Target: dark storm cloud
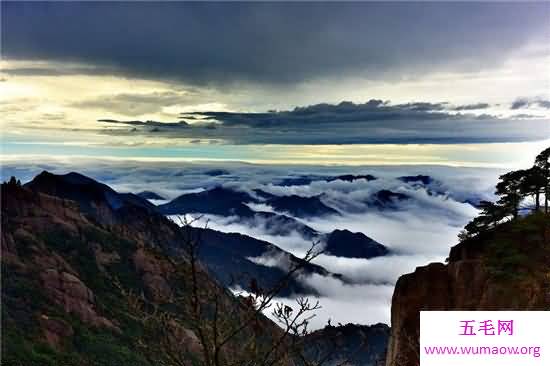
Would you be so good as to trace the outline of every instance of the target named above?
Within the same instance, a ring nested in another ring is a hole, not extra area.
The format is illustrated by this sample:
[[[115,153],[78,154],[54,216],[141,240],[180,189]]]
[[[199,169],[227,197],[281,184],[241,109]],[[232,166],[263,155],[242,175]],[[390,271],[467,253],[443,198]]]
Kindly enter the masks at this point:
[[[524,98],[520,98],[518,99],[517,99],[512,103],[511,108],[513,110],[523,108],[525,108],[529,106],[529,100],[528,100]]]
[[[303,107],[297,107],[290,111],[258,113],[210,112],[199,112],[182,114],[182,118],[189,116],[201,116],[208,120],[219,121],[228,126],[270,127],[280,128],[295,127],[318,127],[322,125],[338,123],[363,123],[371,121],[402,120],[412,120],[421,119],[425,120],[442,119],[453,119],[457,117],[441,111],[445,109],[445,103],[438,103],[420,102],[392,105],[381,100],[373,99],[360,105],[350,102],[342,102],[336,105],[324,103]]]
[[[82,66],[61,64],[41,64],[30,67],[29,66],[21,67],[5,67],[1,69],[2,73],[12,76],[54,76],[77,75],[99,75],[112,74],[118,71],[114,68],[110,67]]]
[[[434,103],[420,102],[397,104],[374,99],[362,104],[344,102],[337,104],[320,104],[304,107],[298,107],[289,111],[277,111],[261,113],[209,112],[186,113],[181,115],[181,119],[190,123],[173,123],[132,121],[100,120],[102,122],[127,125],[141,128],[138,132],[146,134],[151,131],[149,127],[157,127],[165,137],[180,137],[194,139],[217,139],[242,144],[341,144],[380,143],[452,143],[524,141],[540,139],[550,134],[550,125],[547,120],[535,119],[505,119],[487,114],[479,115],[449,112],[456,108],[446,103]],[[118,135],[124,131],[118,129],[104,132]]]
[[[122,121],[111,119],[101,119],[97,121],[99,122],[108,123],[112,123],[128,125],[133,126],[147,126],[157,128],[161,127],[174,128],[183,128],[189,126],[185,121],[173,122],[161,122],[149,120],[149,121],[130,120],[126,121]]]
[[[202,3],[165,2],[159,3],[135,2],[56,2],[40,3],[2,2],[2,50],[5,58],[15,59],[82,62],[98,68],[69,71],[109,73],[113,70],[124,75],[183,80],[195,84],[223,83],[238,81],[289,83],[317,78],[358,75],[373,79],[385,77],[398,78],[438,70],[478,70],[494,66],[541,32],[547,24],[546,4],[537,4],[361,3]],[[61,69],[38,68],[10,69],[10,74],[47,74],[68,72]]]
[[[456,111],[462,111],[475,110],[486,109],[490,107],[491,106],[487,103],[477,103],[475,104],[463,105],[454,107],[453,110]]]
[[[550,100],[546,100],[541,98],[517,98],[512,104],[510,108],[512,110],[525,108],[529,108],[533,106],[546,109],[550,109]]]

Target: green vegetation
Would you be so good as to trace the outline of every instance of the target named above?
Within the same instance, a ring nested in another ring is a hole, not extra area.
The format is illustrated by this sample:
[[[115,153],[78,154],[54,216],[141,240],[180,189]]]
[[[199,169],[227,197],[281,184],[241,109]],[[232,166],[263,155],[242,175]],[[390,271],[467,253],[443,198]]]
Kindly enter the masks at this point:
[[[458,236],[466,247],[481,249],[484,264],[490,279],[499,284],[498,291],[508,293],[513,297],[514,291],[530,286],[546,288],[550,287],[550,226],[548,201],[550,197],[550,148],[547,148],[536,157],[533,167],[525,170],[512,171],[501,176],[495,192],[499,197],[497,202],[481,201],[481,214],[472,220]]]
[[[545,237],[545,228],[549,229],[548,218],[542,213],[535,213],[525,217],[519,218],[507,224],[500,230],[494,232],[487,244],[486,264],[490,275],[494,278],[504,280],[526,280],[538,276],[541,272],[541,268],[544,268],[544,263],[549,253],[549,250],[547,245],[548,241]]]
[[[120,238],[106,231],[93,227],[82,229],[78,235],[57,226],[53,226],[43,233],[34,233],[33,237],[17,236],[17,247],[20,257],[27,265],[24,271],[14,265],[7,263],[2,264],[3,285],[2,290],[2,366],[75,366],[88,365],[107,366],[120,365],[147,366],[167,364],[161,353],[157,354],[155,347],[155,334],[137,316],[136,312],[128,306],[128,292],[141,294],[145,291],[141,278],[132,261],[132,256],[137,248],[136,244]],[[120,333],[106,328],[94,327],[84,323],[74,315],[68,314],[59,306],[50,301],[45,293],[34,261],[49,253],[60,255],[67,261],[72,268],[78,269],[79,278],[93,291],[97,311],[115,322],[122,331]],[[62,345],[60,349],[55,349],[46,343],[38,318],[42,314],[61,320],[70,325],[74,333]],[[94,246],[98,246],[103,251],[113,251],[118,255],[119,259],[104,267],[104,271],[99,270],[94,253]],[[148,348],[143,348],[140,344],[140,339],[148,339]],[[150,363],[149,358],[156,361]]]
[[[121,338],[114,336],[111,332],[105,331],[93,331],[89,328],[83,326],[76,329],[74,340],[73,339],[74,346],[78,353],[86,356],[91,364],[99,366],[125,365],[142,366],[149,366],[152,364],[146,360],[141,353],[139,353],[132,349],[132,345],[121,342]]]
[[[495,193],[500,199],[496,202],[480,201],[481,214],[472,220],[458,236],[462,241],[494,228],[498,225],[511,220],[518,219],[523,204],[529,200],[534,204],[528,208],[537,214],[541,209],[541,194],[544,198],[544,213],[549,214],[550,184],[550,148],[547,148],[539,154],[536,158],[533,166],[529,169],[513,171],[500,176]]]

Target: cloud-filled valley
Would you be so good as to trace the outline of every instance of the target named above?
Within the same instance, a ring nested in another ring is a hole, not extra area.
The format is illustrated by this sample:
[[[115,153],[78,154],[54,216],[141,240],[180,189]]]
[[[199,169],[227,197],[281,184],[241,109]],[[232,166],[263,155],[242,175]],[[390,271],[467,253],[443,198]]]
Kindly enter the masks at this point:
[[[479,200],[492,198],[492,187],[501,170],[439,167],[431,166],[401,167],[349,167],[305,166],[297,167],[291,172],[284,166],[264,166],[234,163],[226,164],[203,163],[167,164],[144,163],[134,166],[130,163],[97,161],[80,170],[122,192],[141,192],[145,190],[158,194],[166,200],[152,202],[165,203],[178,197],[199,197],[202,203],[216,189],[223,194],[229,194],[229,204],[216,209],[230,210],[224,215],[189,211],[184,214],[203,217],[193,224],[222,232],[243,234],[274,244],[285,251],[298,257],[302,257],[316,239],[324,246],[327,235],[337,230],[364,234],[366,239],[387,247],[388,253],[370,258],[357,258],[322,254],[313,261],[333,274],[343,275],[342,279],[317,273],[302,274],[296,279],[305,287],[313,288],[323,307],[314,323],[316,327],[321,326],[330,318],[334,323],[352,321],[362,323],[389,322],[389,307],[394,283],[400,275],[414,270],[416,266],[435,261],[443,261],[461,229],[477,212],[475,205]],[[43,169],[61,172],[73,170],[69,162],[52,164],[5,165],[3,179],[15,174],[26,181]],[[333,209],[334,213],[318,215],[313,211],[306,215],[295,216],[292,212],[277,209],[270,204],[279,197],[316,199],[297,202],[317,208],[326,207]],[[258,256],[243,258],[252,265],[288,269],[288,256],[267,251]],[[236,211],[230,211],[242,200],[243,206]],[[293,301],[291,296],[280,300],[289,303]],[[108,165],[117,169],[105,169]]]
[[[470,197],[461,191],[462,185],[450,179],[446,182],[436,180],[427,186],[417,183],[407,184],[398,179],[388,177],[369,181],[363,179],[352,182],[316,180],[306,185],[292,186],[281,186],[270,183],[261,187],[272,194],[310,196],[321,194],[324,202],[338,209],[341,214],[323,217],[295,218],[322,234],[338,229],[347,229],[353,232],[363,232],[389,248],[390,254],[370,259],[337,257],[323,254],[313,261],[331,272],[340,274],[351,280],[351,284],[332,278],[319,279],[319,275],[301,277],[303,281],[319,291],[319,299],[324,307],[315,321],[315,326],[322,326],[329,318],[344,323],[348,321],[365,322],[389,322],[389,307],[394,284],[401,274],[413,271],[416,266],[435,261],[444,261],[450,246],[455,245],[457,233],[478,212],[468,201]],[[302,256],[311,244],[311,240],[294,231],[286,235],[273,235],[260,218],[253,221],[241,220],[237,217],[224,217],[206,214],[196,225],[203,225],[207,221],[210,228],[227,232],[239,232],[268,241],[297,256]],[[382,187],[406,194],[411,198],[386,207],[369,206],[368,199]],[[281,258],[269,255],[255,259],[256,263],[272,266],[285,266],[278,262]],[[489,198],[491,192],[480,190],[475,198]],[[253,208],[265,210],[265,206],[255,204]],[[292,299],[283,299],[285,303],[292,304]]]

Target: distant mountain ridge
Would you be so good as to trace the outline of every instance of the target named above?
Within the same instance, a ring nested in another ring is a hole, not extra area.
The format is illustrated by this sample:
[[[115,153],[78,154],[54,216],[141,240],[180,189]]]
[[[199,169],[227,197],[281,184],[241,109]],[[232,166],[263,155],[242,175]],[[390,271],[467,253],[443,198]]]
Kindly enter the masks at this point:
[[[158,208],[144,199],[134,194],[120,194],[109,187],[90,178],[77,173],[59,175],[43,172],[24,186],[32,190],[77,202],[82,210],[92,218],[106,227],[116,226],[118,229],[129,233],[137,238],[150,240],[151,245],[163,247],[175,253],[180,251],[184,237],[176,224],[166,219],[160,209],[163,205]],[[284,269],[277,267],[267,267],[253,262],[246,258],[267,255],[287,256],[291,262],[298,263],[299,259],[270,243],[244,235],[218,232],[210,229],[196,228],[187,228],[191,233],[202,240],[200,257],[216,277],[227,286],[239,286],[245,290],[249,285],[252,277],[264,288],[269,288],[286,273]],[[292,279],[281,295],[288,295],[292,293],[314,293],[313,288],[305,287],[297,279]],[[304,274],[314,273],[330,276],[342,277],[314,264],[308,264],[302,269]],[[225,196],[230,192],[231,204],[249,196],[245,193],[234,199],[233,192],[221,188],[216,190],[216,197]],[[200,204],[202,196],[200,194],[192,194],[191,204]],[[247,276],[237,276],[245,272]]]
[[[219,186],[208,190],[196,193],[190,193],[184,194],[165,204],[159,205],[158,208],[161,212],[167,215],[190,213],[201,213],[225,216],[237,215],[243,217],[251,217],[256,213],[245,204],[248,203],[262,203],[271,206],[276,211],[289,214],[298,217],[310,217],[332,215],[339,215],[338,211],[322,202],[321,195],[316,196],[306,197],[295,195],[284,195],[280,196],[269,193],[259,189],[254,190],[256,197],[246,192],[236,190]]]
[[[418,184],[427,185],[431,184],[434,180],[431,176],[418,174],[420,175],[403,176],[396,178],[406,183],[414,183]]]
[[[409,195],[403,193],[391,191],[392,190],[383,189],[378,191],[374,194],[367,200],[367,204],[371,205],[380,209],[395,209],[399,208],[398,203],[412,199]]]
[[[325,243],[324,252],[325,254],[339,257],[368,259],[389,254],[390,252],[385,246],[379,243],[360,232],[353,233],[348,230],[335,230],[325,236]]]
[[[305,175],[295,176],[284,178],[276,182],[275,181],[275,185],[282,186],[302,186],[311,184],[312,182],[319,181],[332,182],[337,180],[341,180],[347,182],[352,182],[357,180],[361,180],[372,181],[378,179],[378,178],[370,174],[361,174],[357,175],[351,174],[345,174],[343,175],[332,176],[314,175]]]
[[[321,195],[316,196],[306,197],[295,195],[290,195],[288,196],[278,196],[266,201],[266,203],[273,207],[277,211],[286,212],[294,216],[302,218],[313,217],[319,217],[333,215],[340,215],[340,212],[322,202]]]
[[[118,193],[108,186],[76,172],[71,172],[64,175],[57,175],[44,171],[24,186],[34,190],[38,190],[44,193],[55,196],[60,196],[78,202],[83,210],[88,213],[94,213],[102,204],[111,209],[112,219],[116,219],[116,214],[124,212],[127,209],[141,209],[150,213],[157,212],[157,207],[145,199],[132,193]]]
[[[226,217],[238,216],[230,221],[249,225],[253,227],[261,223],[263,230],[272,235],[278,235],[285,236],[297,232],[304,238],[312,241],[320,239],[325,242],[325,254],[329,255],[353,258],[362,258],[366,259],[386,255],[390,252],[386,247],[370,238],[362,233],[352,233],[347,230],[336,230],[327,234],[320,233],[292,217],[278,213],[252,210],[244,203],[261,203],[271,206],[275,211],[286,212],[297,217],[322,217],[330,214],[339,216],[339,212],[324,204],[321,200],[321,196],[304,197],[295,195],[278,196],[256,188],[253,192],[257,197],[245,192],[237,191],[222,187],[218,187],[201,192],[185,194],[166,204],[158,206],[159,211],[165,214],[181,214],[191,212],[214,214]],[[378,207],[388,208],[400,201],[410,199],[407,195],[386,190],[381,190],[372,196],[372,204]]]
[[[162,196],[154,192],[150,191],[143,191],[136,194],[136,195],[142,198],[149,200],[164,200],[166,199]]]
[[[159,205],[158,208],[163,214],[168,215],[191,213],[201,213],[228,216],[236,215],[243,216],[252,216],[254,212],[243,203],[250,202],[256,203],[260,202],[247,193],[233,190],[219,186],[211,189],[196,193],[188,193],[180,196],[165,204]]]

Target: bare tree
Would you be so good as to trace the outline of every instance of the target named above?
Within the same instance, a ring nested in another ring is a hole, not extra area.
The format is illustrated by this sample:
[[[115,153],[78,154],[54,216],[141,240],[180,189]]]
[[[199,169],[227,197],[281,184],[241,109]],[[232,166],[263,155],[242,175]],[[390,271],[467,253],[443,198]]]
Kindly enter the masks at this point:
[[[233,297],[219,295],[228,291],[211,279],[206,270],[199,265],[199,253],[202,243],[200,230],[191,230],[191,225],[200,218],[189,220],[185,217],[180,221],[185,237],[182,245],[189,263],[191,286],[191,313],[193,320],[193,329],[200,339],[204,366],[227,366],[236,365],[273,366],[281,364],[291,364],[297,359],[302,348],[299,339],[308,333],[308,325],[316,310],[321,309],[318,302],[313,303],[302,297],[296,299],[296,308],[274,302],[275,298],[303,268],[322,252],[318,249],[318,242],[313,243],[304,256],[302,261],[292,262],[285,274],[277,283],[267,290],[257,286],[256,281],[252,278],[250,290],[245,296],[238,296],[239,301],[223,301]],[[267,326],[268,321],[263,314],[268,310],[281,327],[272,334],[267,333],[271,327]],[[233,352],[237,343],[240,352]]]
[[[255,280],[251,278],[249,290],[234,294],[217,282],[200,262],[199,257],[202,241],[201,234],[208,224],[199,229],[191,227],[203,217],[193,218],[178,218],[181,228],[183,256],[175,256],[170,259],[172,266],[177,272],[175,277],[186,279],[185,288],[185,296],[174,296],[167,301],[171,304],[186,308],[185,324],[196,334],[198,349],[194,350],[200,355],[194,364],[198,363],[202,366],[291,366],[295,365],[312,366],[325,365],[336,348],[329,349],[316,360],[311,360],[311,355],[306,355],[306,335],[310,334],[309,323],[321,307],[318,301],[314,302],[304,297],[299,297],[295,300],[296,306],[291,306],[277,302],[276,298],[301,271],[309,263],[322,253],[319,247],[319,242],[313,242],[300,261],[291,261],[290,266],[282,277],[269,289],[261,289]],[[129,305],[142,321],[158,330],[156,342],[161,347],[161,351],[171,361],[170,365],[191,366],[189,358],[177,344],[177,338],[181,331],[183,320],[171,313],[161,309],[142,294],[139,295],[126,291]],[[274,327],[272,322],[264,315],[269,312],[279,327]],[[349,364],[347,359],[338,365]]]

